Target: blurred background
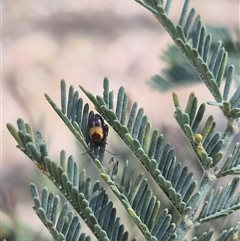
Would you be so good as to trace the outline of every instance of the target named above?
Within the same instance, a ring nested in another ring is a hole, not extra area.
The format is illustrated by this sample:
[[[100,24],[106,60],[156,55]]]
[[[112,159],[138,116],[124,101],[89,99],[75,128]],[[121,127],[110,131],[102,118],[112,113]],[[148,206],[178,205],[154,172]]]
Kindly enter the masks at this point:
[[[60,106],[60,80],[65,79],[68,85],[73,85],[77,90],[80,83],[86,89],[97,95],[102,93],[102,82],[104,77],[108,77],[110,81],[110,89],[114,89],[116,97],[119,86],[124,86],[131,102],[138,101],[139,107],[143,107],[154,128],[160,128],[180,155],[186,154],[183,138],[173,116],[172,90],[161,92],[156,86],[152,85],[151,78],[166,67],[166,63],[160,57],[166,49],[172,45],[172,41],[151,13],[132,0],[113,1],[109,0],[101,1],[49,1],[45,0],[27,1],[2,1],[2,128],[1,132],[2,138],[1,187],[1,202],[2,226],[0,230],[0,237],[8,237],[7,241],[23,240],[51,240],[50,236],[33,211],[29,188],[30,181],[36,183],[40,189],[49,184],[26,156],[17,149],[15,141],[6,129],[6,123],[16,124],[17,118],[22,118],[32,126],[35,132],[39,129],[48,145],[50,157],[54,160],[59,161],[59,154],[62,149],[66,150],[67,155],[73,155],[76,161],[84,166],[90,160],[79,161],[81,152],[72,135],[44,98],[45,92]],[[234,38],[235,30],[239,28],[239,1],[211,0],[192,1],[192,5],[201,16],[204,24],[227,28]],[[206,87],[199,82],[193,85],[183,86],[179,85],[174,88],[178,93],[182,104],[186,102],[190,93],[194,91],[200,103],[207,100],[213,100]],[[177,23],[182,9],[183,1],[175,0],[169,16]],[[113,152],[117,152],[117,135],[111,131],[108,149]],[[224,119],[218,109],[209,106],[207,112],[221,118],[224,126]],[[185,158],[191,172],[200,167],[191,166],[192,158],[189,153]],[[93,170],[95,166],[91,165],[87,171]],[[130,152],[125,146],[128,159]],[[195,177],[199,181],[200,173]],[[81,93],[83,100],[88,101]],[[240,220],[239,213],[235,215]]]

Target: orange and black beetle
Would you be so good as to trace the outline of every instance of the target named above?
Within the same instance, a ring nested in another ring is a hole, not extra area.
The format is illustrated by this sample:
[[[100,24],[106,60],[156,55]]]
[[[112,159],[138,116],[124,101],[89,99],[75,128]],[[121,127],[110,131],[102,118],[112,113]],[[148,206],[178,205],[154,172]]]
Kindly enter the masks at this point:
[[[89,135],[92,143],[93,143],[97,146],[101,146],[106,142],[106,138],[108,134],[108,131],[109,129],[107,124],[105,124],[103,118],[98,114],[94,114],[89,120],[88,126],[89,128]]]

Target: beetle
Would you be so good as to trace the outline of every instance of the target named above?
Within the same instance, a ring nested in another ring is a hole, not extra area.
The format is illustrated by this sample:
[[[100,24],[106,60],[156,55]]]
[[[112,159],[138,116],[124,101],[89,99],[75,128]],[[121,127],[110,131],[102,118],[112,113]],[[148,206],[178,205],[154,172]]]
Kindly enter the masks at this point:
[[[84,155],[91,152],[97,147],[104,145],[102,144],[107,144],[106,139],[109,129],[108,125],[106,124],[105,123],[102,117],[98,114],[94,114],[89,118],[88,125],[88,133],[90,140],[90,147],[93,149],[86,153],[81,154]],[[113,155],[118,155],[106,150],[104,150]]]
[[[107,138],[109,128],[107,124],[106,125],[102,117],[98,114],[94,114],[94,116],[93,114],[89,120],[88,126],[89,128],[89,135],[92,143],[93,143],[97,146],[102,146],[105,142],[106,144],[106,136]]]

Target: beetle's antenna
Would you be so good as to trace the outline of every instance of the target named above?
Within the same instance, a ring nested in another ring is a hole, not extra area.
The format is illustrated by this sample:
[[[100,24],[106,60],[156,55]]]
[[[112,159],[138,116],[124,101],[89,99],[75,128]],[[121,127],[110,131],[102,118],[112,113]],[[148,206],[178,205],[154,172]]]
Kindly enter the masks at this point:
[[[82,156],[86,154],[91,153],[94,149],[91,150],[80,155]]]
[[[117,156],[119,155],[115,153],[113,153],[105,149],[105,151],[109,153],[110,154]]]
[[[106,153],[107,151],[108,153],[113,155],[118,156],[118,154],[114,153],[111,152],[105,149]],[[93,152],[94,149],[91,150],[80,155],[82,156],[89,153]]]

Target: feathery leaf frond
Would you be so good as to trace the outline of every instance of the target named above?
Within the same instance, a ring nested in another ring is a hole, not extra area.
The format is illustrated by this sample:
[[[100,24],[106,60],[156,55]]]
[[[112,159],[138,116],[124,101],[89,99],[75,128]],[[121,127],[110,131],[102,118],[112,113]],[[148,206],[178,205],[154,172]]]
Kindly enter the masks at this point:
[[[214,232],[212,231],[210,232],[206,233],[208,232],[203,233],[200,237],[196,238],[198,237],[194,237],[191,241],[210,241],[212,236]]]
[[[235,226],[237,227],[233,227],[227,230],[222,231],[222,232],[216,240],[217,241],[235,241],[239,240],[239,233],[240,227],[240,223],[239,223]]]
[[[40,133],[37,138],[41,138],[35,142],[37,143],[30,142],[32,149],[24,149],[24,146],[30,146],[26,141],[25,145],[21,148],[26,155],[31,157],[34,162],[48,177],[64,195],[78,213],[97,237],[105,236],[106,237],[114,232],[108,229],[104,231],[104,228],[110,228],[103,225],[102,220],[103,217],[106,219],[111,216],[111,211],[114,218],[115,210],[110,208],[112,203],[99,203],[102,205],[98,209],[94,208],[96,200],[101,200],[100,196],[105,197],[104,200],[109,200],[104,190],[100,187],[98,181],[94,186],[92,195],[91,192],[91,179],[85,179],[84,170],[79,175],[79,169],[77,164],[72,160],[74,159],[70,156],[66,162],[66,155],[64,151],[61,152],[60,160],[61,166],[59,166],[48,157],[45,153],[40,152],[39,143],[43,143]],[[158,210],[159,202],[156,202],[156,198],[157,197],[151,196],[151,199],[155,201],[150,203],[154,209],[154,213],[151,219],[151,225],[144,220],[148,224],[143,226],[143,222],[134,211],[139,209],[139,197],[144,188],[138,181],[134,183],[134,187],[130,194],[135,202],[131,205],[128,200],[129,197],[125,197],[118,189],[113,181],[114,179],[112,174],[117,175],[117,164],[113,164],[114,172],[110,171],[110,176],[103,170],[100,161],[94,160],[99,168],[104,172],[100,173],[104,180],[118,197],[130,215],[148,240],[152,239],[151,229],[149,230],[147,226],[155,225],[156,214],[158,214]],[[169,225],[165,225],[163,226],[159,225],[158,230],[166,228],[164,232],[167,236],[163,237],[171,236],[174,232],[175,226],[168,221]],[[121,225],[122,234],[127,240],[128,232],[124,232],[124,226]],[[21,120],[19,125],[22,129],[27,125]],[[103,213],[99,216],[96,212],[103,211],[107,208],[107,213]],[[42,157],[36,161],[34,155]],[[171,215],[167,215],[167,220],[171,220]],[[12,130],[14,126],[9,125],[10,129]],[[116,224],[115,229],[120,227]],[[114,224],[114,219],[110,221]],[[136,195],[135,191],[139,188]],[[158,232],[154,234],[159,236]],[[23,139],[26,139],[23,134]],[[141,188],[137,187],[140,184]],[[109,216],[105,217],[105,214]],[[17,136],[16,132],[14,135]],[[31,140],[33,140],[32,136]]]
[[[113,92],[109,92],[109,84],[107,79],[104,79],[103,85],[104,87],[103,97],[99,96],[95,97],[91,95],[87,95],[94,104],[99,113],[107,120],[113,120],[110,124],[116,129],[118,129],[119,136],[125,136],[127,129],[122,132],[122,127],[127,128],[125,124],[132,130],[132,135],[136,138],[133,142],[133,147],[137,147],[138,152],[139,141],[143,142],[144,137],[150,138],[146,134],[148,129],[149,133],[150,124],[147,120],[146,116],[143,117],[143,109],[139,109],[137,113],[136,103],[132,109],[131,116],[128,121],[126,124],[127,101],[127,96],[122,86],[118,93],[118,101],[116,105],[116,116],[111,108],[106,111],[110,112],[106,119],[106,114],[102,113],[101,108],[107,108],[106,103],[108,103],[108,107],[113,107]],[[128,197],[123,196],[114,184],[113,168],[115,168],[115,176],[117,173],[117,164],[112,163],[108,168],[108,173],[103,171],[103,166],[94,159],[95,163],[101,172],[101,176],[119,198],[128,212],[145,236],[151,238],[151,233],[147,227],[142,228],[143,221],[135,214],[135,208],[130,205],[128,201]],[[190,209],[186,207],[186,203],[182,202],[178,202],[181,198],[181,191],[186,202],[190,199],[196,185],[196,182],[192,182],[193,175],[190,173],[187,179],[188,172],[182,172],[175,181],[176,185],[186,180],[186,186],[182,189],[182,184],[178,186],[177,192],[174,188],[169,188],[170,180],[165,186],[165,190],[169,191],[170,200],[174,200],[174,203],[179,204],[179,212],[186,212]],[[66,110],[68,114],[68,118],[63,118],[63,114],[65,107],[60,110],[58,108],[49,97],[47,97],[48,101],[54,108],[67,125],[71,128],[75,128],[74,133],[78,130],[78,123],[69,123],[73,120],[74,116],[79,116],[78,113],[79,109],[75,110],[73,105],[68,103],[74,103],[73,96],[77,96],[76,99],[78,98],[78,94],[74,94],[73,87],[69,88],[68,102]],[[169,155],[169,161],[164,159],[168,157],[164,155],[161,157],[162,161],[170,164],[167,169],[165,166],[164,174],[168,172],[170,166],[172,174],[174,171],[175,158],[173,158],[173,154]],[[81,130],[77,133],[87,133],[81,136],[83,140],[86,139],[85,143],[88,143],[88,130],[86,126],[80,125]],[[66,93],[66,85],[62,79],[61,83],[62,103],[67,99],[64,93]],[[165,150],[166,155],[169,151],[168,144]],[[166,182],[164,178],[160,178],[160,182],[162,183]],[[129,132],[128,137],[131,139],[130,146],[132,143],[132,137]],[[92,111],[86,117],[90,118]],[[116,121],[118,117],[120,121]],[[77,120],[81,123],[81,119]],[[169,230],[173,231],[173,227]],[[110,176],[106,175],[110,173]],[[159,153],[159,158],[161,153]],[[170,151],[173,153],[173,150]],[[76,104],[75,108],[77,108]],[[161,135],[160,139],[162,139]]]
[[[116,108],[116,112],[107,105],[104,99],[108,95],[105,93],[109,90],[108,81],[105,77],[104,82],[104,98],[100,96],[95,97],[81,86],[80,87],[82,90],[94,104],[96,109],[107,121],[130,148],[146,169],[152,176],[177,208],[180,213],[185,213],[189,211],[187,204],[196,187],[196,183],[193,179],[193,175],[188,173],[188,167],[182,168],[180,164],[176,163],[176,159],[173,148],[171,148],[169,144],[164,144],[164,138],[157,129],[150,133],[151,125],[144,113],[143,108],[138,109],[136,101],[132,106],[128,120],[126,119],[127,113],[126,114],[128,104],[127,101],[127,95],[122,87],[119,89]]]
[[[30,188],[34,205],[33,209],[46,227],[49,231],[54,239],[55,240],[60,241],[67,240],[65,241],[91,240],[90,236],[88,236],[84,233],[81,232],[81,223],[78,216],[73,214],[75,213],[71,209],[69,212],[69,204],[65,203],[62,207],[60,214],[57,213],[60,211],[60,198],[56,194],[56,196],[46,188],[45,187],[42,191],[41,199],[39,196],[37,188],[32,182]]]
[[[221,171],[217,174],[217,178],[218,177],[229,175],[239,175],[240,173],[240,144],[238,143],[236,143],[235,147],[232,154],[230,155],[229,156],[221,169]]]
[[[164,52],[161,58],[168,66],[162,70],[163,75],[156,75],[148,82],[156,89],[162,91],[166,91],[174,88],[172,87],[187,85],[192,85],[199,82],[200,80],[196,73],[187,60],[187,59],[182,58],[182,54],[176,45],[171,45]],[[235,82],[237,82],[237,86],[239,86],[240,80],[240,71],[239,64],[240,46],[239,41],[233,41],[233,37],[227,28],[219,27],[208,26],[201,29],[201,36],[206,36],[206,31],[211,34],[212,38],[211,45],[209,49],[211,55],[213,52],[214,46],[221,40],[222,44],[227,52],[228,54],[228,61],[226,64],[226,69],[224,74],[224,78],[227,76],[231,78],[234,78]],[[199,48],[198,50],[201,56],[203,54],[204,46],[204,38],[200,36]],[[223,100],[226,101],[228,97],[229,92],[227,93],[224,89],[223,96]],[[231,87],[231,81],[230,83],[227,81],[224,88]],[[230,71],[232,72],[230,77],[228,73],[226,73]],[[235,71],[233,71],[233,64],[235,68]],[[221,74],[218,76],[222,76],[222,72]],[[238,36],[238,33],[235,34]]]
[[[108,202],[108,197],[103,188],[100,187],[99,181],[94,184],[92,194],[91,191],[91,179],[86,177],[85,169],[79,173],[79,169],[77,163],[74,162],[71,155],[66,162],[66,155],[64,151],[61,152],[60,160],[61,166],[57,166],[55,162],[51,161],[48,156],[37,152],[39,148],[37,144],[38,143],[43,143],[42,138],[36,143],[32,144],[33,148],[28,152],[28,149],[24,150],[27,156],[36,156],[31,153],[36,152],[40,156],[41,166],[33,159],[32,159],[42,171],[42,165],[44,168],[44,172],[49,178],[63,194],[97,237],[105,236],[111,240],[112,236],[119,232],[118,229],[122,232],[119,237],[125,237],[124,240],[128,240],[128,232],[124,232],[124,226],[119,223],[119,218],[116,219],[116,209],[112,207],[112,202]],[[122,177],[122,186],[120,187],[122,194],[117,191],[112,180],[114,180],[118,171],[117,162],[111,161],[109,165],[110,178],[111,180],[106,179],[106,174],[104,178],[118,196],[122,202],[126,204],[125,206],[130,214],[138,225],[141,225],[143,233],[148,236],[146,240],[151,240],[152,236],[156,236],[158,240],[168,240],[173,234],[175,226],[171,221],[171,215],[166,213],[166,209],[163,213],[159,212],[160,203],[152,193],[145,178],[142,182],[142,174],[134,181],[133,176],[130,174],[130,179],[124,181],[124,174]],[[22,128],[26,125],[21,119],[21,123],[20,127]],[[127,164],[123,173],[127,173]],[[106,225],[108,219],[112,225]],[[124,182],[128,185],[123,186]],[[24,144],[28,146],[29,142]],[[111,229],[115,227],[115,231]],[[144,204],[145,209],[142,209]],[[127,189],[130,191],[127,193]]]
[[[78,206],[74,208],[79,211],[79,213],[83,215],[84,220],[87,220],[95,226],[97,225],[91,222],[96,218],[99,225],[105,231],[111,241],[112,235],[116,235],[117,231],[122,233],[117,234],[125,237],[125,240],[127,240],[128,232],[124,232],[124,226],[119,222],[120,220],[116,215],[116,210],[113,206],[112,202],[108,202],[108,196],[105,192],[105,190],[101,187],[99,182],[94,183],[92,194],[90,193],[91,185],[91,179],[86,177],[84,169],[80,174],[79,180],[79,187],[75,187],[70,185],[69,180],[65,189],[68,195],[70,195],[72,200],[75,201],[72,203]],[[76,193],[78,189],[79,194]],[[64,185],[62,181],[62,185]],[[63,176],[63,174],[60,175]]]
[[[239,185],[239,178],[234,178],[232,182],[228,184],[225,188],[221,187],[214,196],[214,191],[213,189],[209,198],[205,203],[198,218],[200,223],[204,222],[224,216],[226,216],[230,214],[235,210],[240,209],[240,193],[238,193],[234,200],[233,196]]]
[[[105,191],[97,180],[91,189],[91,179],[86,177],[86,173],[83,169],[79,174],[77,163],[73,161],[72,157],[69,157],[67,164],[63,166],[67,166],[67,170],[64,171],[63,167],[59,167],[47,157],[45,159],[46,166],[49,171],[50,177],[53,182],[58,188],[65,196],[93,232],[98,234],[98,237],[104,237],[112,240],[113,235],[119,235],[119,237],[124,237],[124,240],[128,241],[128,232],[123,230],[125,229],[123,224],[120,224],[120,219],[116,215],[116,210],[113,206],[113,203],[108,201],[108,196]],[[65,154],[62,151],[61,155]]]
[[[207,87],[215,99],[216,103],[215,105],[219,106],[225,115],[235,119],[240,116],[240,98],[238,92],[231,98],[230,102],[231,104],[229,109],[226,109],[223,103],[228,94],[228,90],[231,85],[231,81],[227,81],[225,85],[225,90],[222,95],[220,89],[223,79],[224,73],[227,72],[227,79],[231,79],[233,75],[233,67],[229,65],[226,72],[227,60],[227,53],[221,43],[220,41],[215,44],[212,54],[211,51],[212,35],[206,33],[206,27],[202,25],[201,17],[199,15],[195,17],[195,9],[193,8],[189,10],[189,0],[185,0],[185,1],[178,24],[176,26],[167,16],[170,9],[168,4],[168,12],[166,12],[162,1],[154,0],[150,1],[146,0],[135,0],[140,4],[152,12],[165,29],[170,35],[178,47],[189,63]]]
[[[128,201],[131,205],[131,207],[134,211],[136,216],[138,216],[142,223],[142,225],[144,224],[151,234],[157,238],[157,240],[167,241],[171,237],[176,237],[173,233],[175,229],[175,224],[171,223],[172,218],[166,209],[160,214],[160,203],[154,195],[148,184],[147,179],[143,179],[143,175],[139,174],[134,180],[134,174],[135,170],[129,170],[128,165],[128,160],[125,164],[120,182],[119,190],[125,195]]]
[[[20,118],[17,121],[18,130],[11,124],[7,123],[7,127],[9,131],[13,136],[17,142],[18,143],[17,147],[35,163],[38,167],[40,169],[44,172],[48,171],[45,169],[44,157],[49,155],[48,154],[48,153],[46,145],[42,137],[40,132],[37,132],[34,138],[30,125],[26,123]]]
[[[237,241],[239,237],[238,234],[240,226],[240,223],[237,223],[239,224],[235,226],[237,227],[233,227],[228,230],[226,230],[222,231],[222,232],[215,241]],[[190,241],[210,241],[212,236],[214,232],[215,231],[210,231],[212,232],[204,233],[199,237],[200,238],[195,237]]]
[[[204,169],[208,169],[216,165],[221,159],[223,155],[223,150],[222,152],[223,145],[223,141],[219,132],[214,134],[214,132],[216,125],[215,121],[213,120],[213,116],[209,117],[206,122],[201,133],[198,130],[199,126],[201,122],[206,108],[205,104],[201,104],[197,112],[197,99],[193,92],[189,97],[188,102],[186,108],[184,112],[181,110],[177,94],[174,91],[173,95],[173,99],[176,110],[174,115],[178,123],[185,134],[190,144],[198,157],[198,158]]]
[[[28,133],[32,133],[29,125],[24,123],[22,119],[18,119],[18,123],[19,131],[16,130],[14,126],[8,124],[8,127],[16,138],[20,135],[21,141],[19,147],[56,186],[64,195],[69,202],[79,214],[88,226],[98,238],[105,238],[105,240],[110,240],[109,236],[110,236],[117,232],[120,237],[124,237],[124,240],[128,241],[128,232],[124,231],[124,226],[119,222],[119,218],[115,218],[115,208],[112,208],[112,202],[108,202],[108,197],[103,188],[101,188],[99,182],[94,183],[93,191],[91,191],[91,179],[86,177],[84,169],[79,175],[79,169],[77,163],[74,162],[71,155],[66,162],[66,155],[64,151],[61,152],[60,160],[61,166],[59,166],[48,157],[46,150],[46,146],[39,132],[38,131],[35,138]],[[113,226],[107,226],[101,221],[103,217],[106,219],[110,217],[113,224],[117,224],[113,227],[117,230],[108,229]],[[99,216],[99,211],[102,210],[101,216]],[[96,160],[99,166],[101,166],[100,162]],[[104,198],[104,202],[102,202],[102,198]],[[98,204],[98,208],[94,207]]]
[[[70,130],[75,136],[93,160],[97,158],[102,162],[104,157],[105,147],[107,142],[106,138],[101,146],[97,146],[90,141],[89,130],[88,124],[90,119],[94,114],[91,110],[89,113],[89,105],[86,103],[83,107],[83,101],[81,97],[80,99],[78,91],[74,91],[74,87],[70,86],[67,97],[66,83],[63,79],[61,82],[61,109],[55,104],[47,94],[45,94],[46,99],[64,122]]]

